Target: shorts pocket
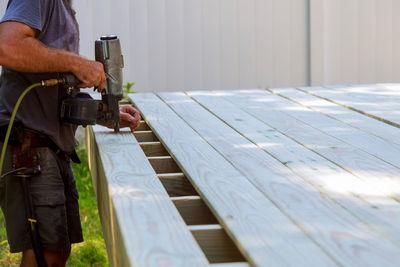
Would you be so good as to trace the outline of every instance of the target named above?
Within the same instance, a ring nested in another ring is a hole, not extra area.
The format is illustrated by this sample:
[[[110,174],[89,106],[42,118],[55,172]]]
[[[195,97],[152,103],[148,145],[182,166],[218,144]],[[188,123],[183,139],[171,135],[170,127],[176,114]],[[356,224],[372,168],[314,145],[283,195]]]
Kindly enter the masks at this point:
[[[37,193],[39,192],[33,192],[31,193],[32,197],[32,201],[35,206],[54,206],[65,205],[66,200],[64,192],[60,191],[50,191],[46,192]]]

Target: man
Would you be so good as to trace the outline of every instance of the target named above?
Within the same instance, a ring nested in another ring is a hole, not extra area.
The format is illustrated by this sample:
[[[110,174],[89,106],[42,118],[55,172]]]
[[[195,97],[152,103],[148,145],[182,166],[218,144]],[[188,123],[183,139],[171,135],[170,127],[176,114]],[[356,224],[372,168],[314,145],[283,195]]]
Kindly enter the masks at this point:
[[[4,16],[0,22],[0,64],[3,68],[0,83],[0,117],[9,118],[17,99],[26,87],[39,81],[57,77],[57,73],[71,72],[81,81],[80,88],[97,86],[99,91],[104,89],[106,79],[102,63],[85,59],[78,55],[79,37],[78,26],[71,5],[71,0],[11,0]],[[38,222],[45,259],[49,266],[64,266],[69,256],[72,243],[83,242],[77,201],[78,196],[74,177],[71,170],[70,159],[74,154],[74,148],[77,144],[74,137],[76,126],[69,124],[61,123],[58,116],[60,100],[66,95],[61,87],[37,87],[25,97],[17,114],[17,120],[21,122],[25,128],[31,130],[41,138],[46,137],[59,148],[37,147],[36,150],[41,168],[41,175],[31,178],[30,187],[34,209]],[[11,252],[23,252],[21,266],[37,266],[31,240],[24,207],[24,198],[19,179],[10,175],[2,179],[0,185],[0,202],[6,221],[7,234]],[[121,127],[130,127],[132,132],[139,126],[140,118],[138,111],[128,105],[120,109]],[[3,173],[12,169],[12,150],[19,144],[9,145],[5,166]]]

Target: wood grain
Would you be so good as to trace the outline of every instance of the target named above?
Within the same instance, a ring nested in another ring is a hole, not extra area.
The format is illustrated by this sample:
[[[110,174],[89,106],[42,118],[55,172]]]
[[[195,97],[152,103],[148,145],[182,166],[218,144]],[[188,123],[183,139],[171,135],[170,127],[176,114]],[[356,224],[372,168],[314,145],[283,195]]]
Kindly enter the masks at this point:
[[[396,257],[400,251],[400,247],[398,247],[389,240],[387,233],[382,235],[376,233],[367,223],[363,223],[357,218],[331,200],[318,192],[315,188],[293,173],[285,166],[259,148],[222,121],[182,93],[159,93],[160,97],[184,120],[207,141],[248,178],[251,182],[283,211],[302,229],[338,262],[344,265],[367,265],[374,261],[374,264],[388,264],[387,258]],[[347,236],[346,240],[337,240],[335,234],[340,233]],[[364,253],[354,253],[352,247],[360,247]],[[396,231],[397,235],[400,242],[400,231]],[[231,113],[236,112],[232,108]]]
[[[158,176],[168,193],[171,197],[180,196],[189,196],[198,195],[196,191],[192,185],[190,183],[183,173],[175,173],[171,174],[159,174]]]
[[[314,188],[337,203],[370,226],[375,230],[383,234],[397,244],[400,244],[400,218],[391,216],[400,212],[400,207],[398,203],[392,199],[378,192],[375,187],[371,186],[345,170],[310,150],[273,128],[252,116],[240,108],[214,93],[202,91],[197,92],[188,92],[189,95],[213,114],[229,125],[256,145],[278,160],[306,181],[314,186]]]
[[[182,197],[172,198],[173,203],[174,203],[181,215],[187,225],[198,225],[213,224],[217,224],[218,222],[214,215],[211,212],[204,202],[200,197],[196,196],[192,196],[188,197]]]
[[[223,157],[216,151],[200,136],[182,120],[158,98],[152,94],[131,94],[129,96],[142,113],[146,121],[156,133],[163,143],[171,153],[197,190],[249,262],[254,265],[264,266],[277,265],[335,265],[333,261],[269,200]]]
[[[322,132],[317,129],[305,124],[283,112],[270,107],[276,99],[269,98],[270,94],[262,90],[248,90],[239,92],[233,91],[223,94],[231,94],[226,99],[245,109],[249,113],[273,128],[284,134],[339,166],[349,171],[366,182],[375,187],[378,192],[383,193],[400,201],[400,188],[399,169],[365,152],[360,150]]]
[[[358,148],[399,168],[400,168],[400,146],[386,140],[375,135],[359,129],[350,125],[334,119],[318,112],[311,112],[312,110],[298,103],[294,103],[295,97],[294,93],[285,94],[284,89],[275,89],[273,88],[268,91],[287,97],[287,99],[274,95],[268,94],[268,99],[275,100],[270,103],[270,107],[283,112],[317,129],[350,145]]]
[[[214,263],[216,262],[220,263],[227,262],[240,262],[245,260],[235,245],[228,236],[223,229],[196,229],[191,231],[196,240],[203,249],[210,263]]]
[[[101,206],[110,211],[110,218],[103,218],[109,214],[100,209],[102,216],[102,222],[105,229],[111,229],[111,235],[105,233],[106,243],[113,248],[114,266],[207,266],[208,263],[203,253],[190,233],[178,212],[170,200],[168,195],[145,156],[138,143],[130,132],[123,132],[116,134],[102,127],[95,126],[93,136],[98,152],[99,158],[97,163],[98,169],[97,183],[104,188],[98,196]]]
[[[376,104],[374,99],[367,102],[365,100],[361,100],[354,96],[349,97],[339,91],[345,88],[344,86],[336,87],[335,90],[327,88],[319,87],[304,87],[298,88],[306,92],[327,100],[358,112],[384,122],[388,124],[393,126],[400,127],[400,122],[399,117],[400,111],[394,109],[382,108],[377,102]]]
[[[274,89],[273,91],[291,99],[315,111],[323,114],[357,128],[364,130],[373,135],[378,136],[388,141],[400,145],[400,132],[398,129],[380,121],[364,115],[328,101],[306,93],[300,90],[289,88],[284,88],[282,89]]]

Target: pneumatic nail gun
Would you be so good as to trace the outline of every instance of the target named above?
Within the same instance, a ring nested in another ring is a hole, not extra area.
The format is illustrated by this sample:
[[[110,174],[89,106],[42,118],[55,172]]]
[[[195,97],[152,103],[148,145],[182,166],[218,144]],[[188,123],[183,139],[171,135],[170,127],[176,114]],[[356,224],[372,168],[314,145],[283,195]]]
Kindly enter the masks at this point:
[[[65,122],[84,126],[98,124],[113,124],[115,133],[119,131],[119,102],[122,98],[123,94],[122,89],[122,78],[123,58],[119,39],[114,35],[103,36],[98,40],[95,41],[95,60],[103,63],[105,72],[107,78],[105,88],[102,92],[102,100],[93,100],[88,93],[82,93],[76,86],[81,83],[72,73],[63,73],[60,78],[67,92],[67,97],[62,100],[60,116],[62,121]]]

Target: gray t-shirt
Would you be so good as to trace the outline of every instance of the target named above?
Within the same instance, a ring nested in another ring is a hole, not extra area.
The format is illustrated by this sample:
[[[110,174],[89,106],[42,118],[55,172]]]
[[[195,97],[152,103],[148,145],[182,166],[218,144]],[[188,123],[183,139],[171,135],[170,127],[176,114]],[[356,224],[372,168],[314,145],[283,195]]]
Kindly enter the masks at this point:
[[[0,22],[11,21],[21,22],[39,31],[37,39],[47,46],[78,53],[79,43],[79,32],[77,23],[71,5],[71,0],[13,0]],[[17,113],[17,119],[21,121],[25,126],[43,133],[47,135],[65,152],[72,152],[77,144],[74,134],[75,134],[76,126],[69,124],[61,123],[59,119],[60,100],[65,96],[65,90],[56,86],[51,87],[39,87],[34,89],[26,95]],[[22,92],[30,85],[45,79],[56,78],[58,73],[22,73],[3,67],[0,85],[0,112],[7,115],[11,114],[17,100]]]

